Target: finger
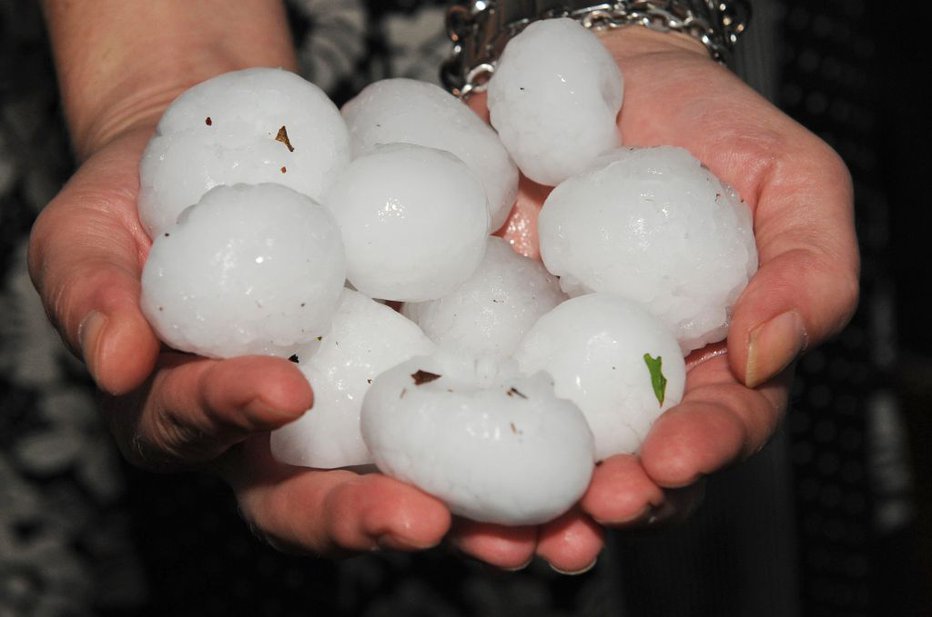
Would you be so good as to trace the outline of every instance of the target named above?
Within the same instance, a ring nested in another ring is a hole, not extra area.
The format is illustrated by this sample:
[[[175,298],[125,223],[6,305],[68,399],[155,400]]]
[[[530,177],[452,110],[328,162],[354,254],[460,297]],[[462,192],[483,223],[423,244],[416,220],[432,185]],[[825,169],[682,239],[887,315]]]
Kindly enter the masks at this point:
[[[184,468],[214,458],[253,433],[272,430],[298,418],[312,405],[312,392],[306,379],[293,363],[277,358],[249,356],[220,361],[204,359],[177,353],[165,353],[158,371],[149,384],[133,397],[112,399],[106,407],[117,440],[127,458],[136,465],[152,469]]]
[[[223,458],[217,468],[235,491],[243,514],[249,522],[277,547],[299,552],[329,555],[389,548],[395,550],[420,550],[438,545],[450,527],[451,519],[449,512],[440,501],[411,486],[376,473],[361,476],[345,470],[326,471],[292,467],[278,463],[271,457],[267,438],[256,437],[246,441]]]
[[[552,569],[563,574],[575,575],[584,573],[593,567],[604,545],[604,529],[578,508],[572,510],[542,526],[537,549],[538,556],[548,562]]]
[[[144,140],[138,136],[118,145],[117,156],[106,154],[88,161],[39,217],[34,226],[30,240],[29,263],[30,273],[53,323],[71,349],[85,360],[93,377],[102,390],[114,395],[126,393],[139,385],[151,371],[158,353],[158,341],[138,307],[139,279],[144,251],[148,244],[135,215],[136,172],[135,165]]]
[[[686,394],[680,404],[664,413],[654,424],[641,449],[641,462],[649,478],[663,488],[677,488],[694,484],[702,477],[755,453],[765,445],[775,430],[786,408],[790,372],[786,371],[773,380],[755,389],[750,389],[737,382],[729,369],[727,356],[719,355],[695,367],[687,376]]]
[[[580,504],[583,511],[600,524],[617,526],[635,521],[645,516],[654,508],[658,507],[664,503],[664,493],[647,474],[637,457],[630,455],[617,455],[607,459],[595,468],[590,485]]]
[[[533,558],[537,542],[538,530],[536,526],[519,526],[509,527],[457,518],[448,539],[450,544],[460,552],[474,558],[504,570],[519,570],[527,566]]]

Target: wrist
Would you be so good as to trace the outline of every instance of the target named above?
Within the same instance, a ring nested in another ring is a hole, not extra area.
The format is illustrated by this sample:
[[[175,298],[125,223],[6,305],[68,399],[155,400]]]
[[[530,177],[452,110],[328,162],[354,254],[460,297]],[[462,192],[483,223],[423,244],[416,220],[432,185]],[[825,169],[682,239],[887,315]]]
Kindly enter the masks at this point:
[[[143,4],[114,0],[96,0],[92,3],[70,3],[59,0],[45,0],[43,5],[55,57],[62,102],[76,154],[82,160],[125,132],[141,127],[154,126],[164,109],[176,96],[195,83],[227,71],[254,66],[296,67],[293,46],[281,0],[239,0],[234,4],[216,0],[163,0]]]
[[[660,32],[641,26],[632,26],[621,29],[603,30],[598,32],[603,43],[616,59],[620,60],[628,57],[655,54],[684,54],[696,56],[712,61],[707,49],[700,41],[689,35],[679,32]]]
[[[593,2],[589,0],[471,0],[451,7],[447,15],[448,33],[453,44],[452,53],[442,68],[441,77],[446,87],[457,96],[466,97],[483,90],[495,70],[498,60],[508,42],[532,22],[555,17],[568,17],[579,21],[584,27],[596,31],[612,30],[647,29],[662,33],[678,45],[684,35],[698,41],[712,58],[723,63],[746,24],[749,8],[745,0],[614,0],[610,2]]]

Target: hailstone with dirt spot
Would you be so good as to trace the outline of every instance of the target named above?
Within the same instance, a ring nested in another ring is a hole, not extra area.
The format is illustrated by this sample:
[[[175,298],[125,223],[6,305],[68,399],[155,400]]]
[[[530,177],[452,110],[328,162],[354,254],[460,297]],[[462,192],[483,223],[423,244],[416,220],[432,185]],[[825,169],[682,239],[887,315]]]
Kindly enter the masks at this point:
[[[545,200],[538,222],[541,256],[548,270],[560,278],[562,288],[573,296],[594,291],[622,295],[641,302],[676,334],[684,353],[726,337],[733,306],[756,270],[758,261],[750,211],[733,189],[723,183],[685,149],[669,146],[618,150],[599,158],[589,170],[562,183]]]
[[[546,371],[553,379],[557,396],[571,400],[582,410],[595,437],[596,459],[601,460],[615,454],[636,452],[656,418],[664,411],[680,402],[685,386],[685,363],[676,340],[663,324],[636,302],[608,294],[590,294],[566,301],[539,319],[522,341],[514,356],[523,372]]]
[[[378,81],[368,86],[341,109],[350,132],[352,155],[356,157],[373,152],[377,146],[396,142],[415,144],[447,151],[457,156],[476,174],[486,191],[491,218],[491,229],[496,230],[504,224],[515,202],[518,188],[518,171],[494,130],[485,123],[460,100],[437,85],[410,79],[397,78]]]
[[[546,271],[541,263],[516,253],[508,242],[498,237],[489,237],[484,258],[473,276],[451,293],[436,300],[418,303],[405,303],[401,311],[420,326],[429,337],[440,346],[477,356],[488,355],[503,359],[511,356],[523,336],[539,317],[566,299],[556,279]]]
[[[215,187],[182,214],[177,223],[155,238],[142,273],[141,308],[160,338],[175,349],[217,358],[257,354],[289,357],[297,346],[327,331],[342,290],[345,276],[345,262],[339,230],[329,211],[309,198],[281,185],[264,184]]]
[[[291,72],[269,68],[252,68],[222,74],[190,88],[168,107],[143,155],[140,166],[140,191],[138,205],[141,222],[152,239],[165,231],[185,208],[197,202],[205,192],[217,185],[241,183],[275,183],[287,186],[318,201],[330,185],[336,173],[350,161],[349,133],[337,108],[319,88]]]
[[[410,144],[394,144],[381,147],[352,161],[339,176],[323,202],[333,213],[341,230],[347,257],[347,278],[354,288],[373,298],[397,301],[423,301],[438,298],[449,293],[472,275],[483,257],[489,228],[489,216],[485,191],[475,176],[461,160],[446,151]]]
[[[433,353],[435,346],[416,325],[392,309],[350,289],[345,289],[329,330],[318,342],[296,351],[296,359],[302,372],[307,378],[314,392],[314,405],[299,419],[271,433],[271,451],[276,460],[287,464],[320,468],[333,468],[368,464],[373,462],[360,431],[360,414],[363,398],[374,378],[386,370],[412,357]]]
[[[623,79],[615,61],[596,35],[573,19],[559,18],[533,22],[508,43],[488,84],[488,106],[491,123],[522,172],[535,182],[552,186],[581,171],[597,156],[621,145],[616,121],[623,99]]]
[[[499,363],[487,357],[480,360],[439,352],[433,356],[413,358],[378,376],[364,399],[361,420],[362,433],[380,471],[414,485],[444,501],[452,512],[476,521],[510,525],[530,525],[548,522],[571,508],[587,489],[594,466],[592,435],[582,414],[572,402],[555,397],[551,380],[543,373],[527,377],[518,373],[513,362]]]

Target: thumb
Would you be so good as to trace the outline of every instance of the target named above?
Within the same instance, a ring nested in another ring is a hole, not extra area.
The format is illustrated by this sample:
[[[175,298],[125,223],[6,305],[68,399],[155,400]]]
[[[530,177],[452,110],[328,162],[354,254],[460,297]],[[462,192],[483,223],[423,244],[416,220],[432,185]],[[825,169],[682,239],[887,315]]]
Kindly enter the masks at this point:
[[[755,232],[760,252],[761,266],[736,304],[728,339],[729,358],[732,370],[749,387],[756,387],[768,381],[787,367],[804,350],[839,332],[853,315],[858,299],[859,256],[851,218],[853,201],[850,178],[842,164],[814,166],[806,171],[790,170],[794,182],[782,182],[780,178],[772,178],[769,186],[762,192],[755,216]],[[812,173],[818,177],[809,183],[804,178]],[[821,212],[817,218],[810,214],[813,209]],[[809,192],[805,187],[820,187]]]
[[[139,308],[139,276],[148,241],[139,227],[135,212],[135,198],[138,184],[136,168],[145,138],[131,136],[89,160],[39,216],[30,235],[29,270],[50,318],[65,342],[86,363],[93,378],[102,390],[115,395],[127,392],[138,386],[152,370],[159,350],[159,342]]]

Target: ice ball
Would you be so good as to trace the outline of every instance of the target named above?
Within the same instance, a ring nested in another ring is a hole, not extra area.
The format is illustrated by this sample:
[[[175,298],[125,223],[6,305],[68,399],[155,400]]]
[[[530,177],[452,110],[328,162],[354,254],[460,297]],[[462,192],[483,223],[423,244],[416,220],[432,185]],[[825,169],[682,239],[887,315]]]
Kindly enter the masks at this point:
[[[557,396],[571,400],[582,410],[595,437],[595,453],[598,461],[615,454],[636,452],[657,416],[681,400],[685,385],[685,363],[676,340],[663,324],[636,302],[608,294],[590,294],[566,301],[542,317],[531,329],[520,344],[515,356],[523,372],[546,371],[553,379]]]
[[[488,85],[488,105],[491,123],[522,172],[535,182],[552,186],[581,171],[598,155],[621,144],[615,120],[623,101],[623,79],[615,61],[596,35],[571,18],[558,18],[535,21],[509,42]]]
[[[342,113],[350,131],[352,153],[354,157],[373,152],[378,145],[399,142],[431,147],[451,152],[467,164],[484,186],[488,199],[491,217],[491,229],[495,230],[503,225],[515,202],[518,184],[518,170],[495,132],[461,101],[438,86],[426,82],[401,78],[378,81],[368,86],[342,108]]]
[[[278,461],[293,465],[322,468],[331,468],[369,464],[373,462],[360,431],[360,414],[363,398],[374,378],[386,370],[412,357],[433,353],[435,346],[415,324],[392,309],[350,289],[345,289],[328,331],[318,342],[296,351],[299,367],[307,378],[314,393],[313,407],[297,420],[271,433],[271,451]]]
[[[581,413],[572,402],[555,397],[551,380],[542,373],[530,377],[519,375],[513,362],[497,363],[488,358],[481,360],[439,352],[433,356],[412,358],[377,377],[364,399],[361,420],[362,434],[381,472],[414,485],[444,501],[453,513],[478,521],[510,525],[530,525],[550,521],[569,509],[585,493],[594,467],[592,435]]]
[[[482,258],[489,229],[489,216],[484,189],[466,165],[452,154],[437,149],[408,144],[394,144],[380,147],[373,152],[355,159],[344,169],[325,198],[341,229],[346,250],[348,279],[355,289],[373,298],[398,301],[422,301],[438,298],[449,293],[472,275]]]
[[[685,149],[669,146],[639,149],[619,149],[599,159],[590,170],[562,183],[546,199],[538,221],[541,256],[548,270],[561,278],[561,285],[571,296],[596,291],[621,295],[640,301],[674,331],[685,353],[726,337],[733,305],[757,268],[758,261],[750,212],[734,190],[720,181]]]
[[[223,74],[196,85],[177,98],[168,108],[159,123],[155,135],[146,148],[140,166],[139,214],[144,227],[152,239],[174,223],[181,211],[198,201],[207,190],[221,184],[248,183],[279,183],[319,201],[335,176],[350,160],[349,135],[338,109],[318,87],[285,69],[253,68]]]
[[[176,349],[210,357],[224,358],[253,354],[289,356],[298,345],[326,332],[339,299],[345,278],[345,259],[339,230],[329,211],[309,198],[280,185],[262,184],[219,186],[206,193],[197,204],[186,210],[175,225],[155,238],[142,273],[141,308],[162,340]]]
[[[420,326],[429,337],[439,345],[476,356],[489,355],[503,359],[512,355],[521,339],[539,317],[566,299],[556,279],[546,271],[541,263],[517,254],[508,242],[498,237],[489,237],[484,258],[473,276],[451,293],[436,300],[418,303],[405,303],[401,311]]]

